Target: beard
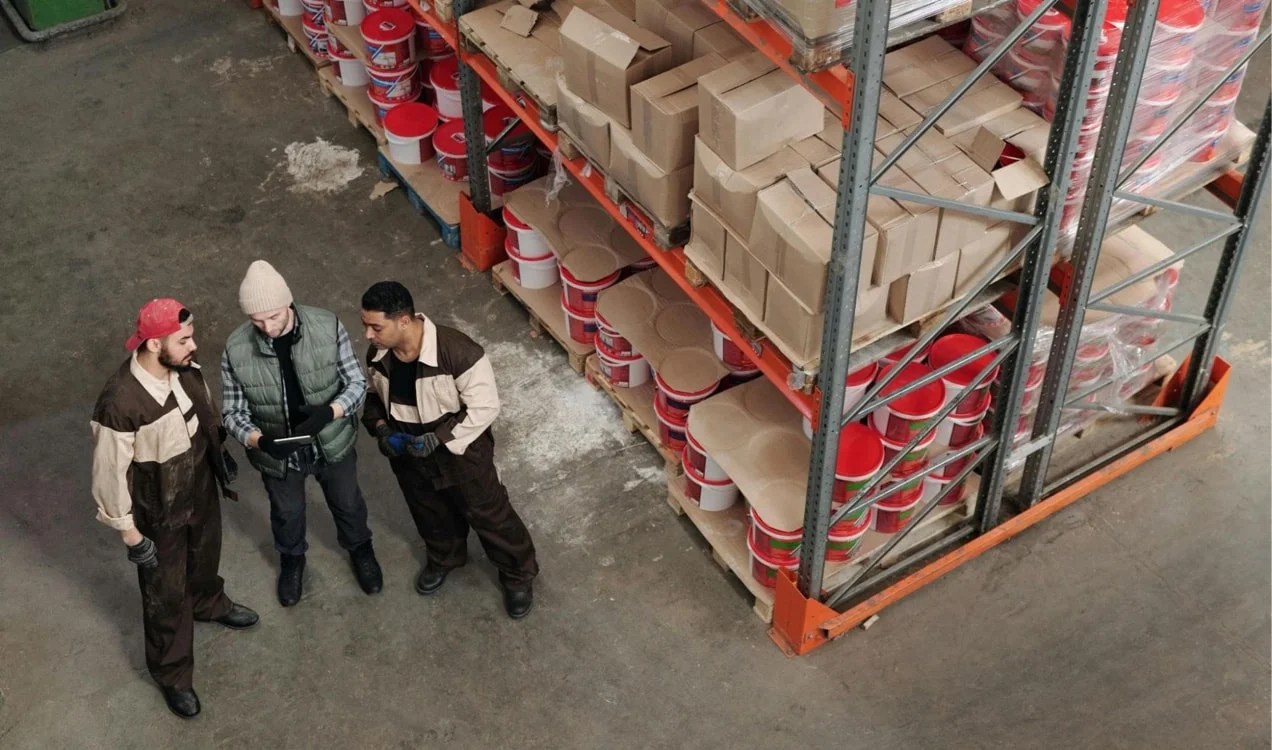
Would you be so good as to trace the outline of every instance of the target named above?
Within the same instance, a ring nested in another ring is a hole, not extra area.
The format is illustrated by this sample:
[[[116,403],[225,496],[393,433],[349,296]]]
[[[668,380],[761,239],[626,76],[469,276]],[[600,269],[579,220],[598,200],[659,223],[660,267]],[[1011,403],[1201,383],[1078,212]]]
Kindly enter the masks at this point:
[[[161,350],[158,355],[159,362],[169,369],[181,372],[192,370],[196,360],[193,353],[184,361],[178,361],[171,357],[166,350]]]

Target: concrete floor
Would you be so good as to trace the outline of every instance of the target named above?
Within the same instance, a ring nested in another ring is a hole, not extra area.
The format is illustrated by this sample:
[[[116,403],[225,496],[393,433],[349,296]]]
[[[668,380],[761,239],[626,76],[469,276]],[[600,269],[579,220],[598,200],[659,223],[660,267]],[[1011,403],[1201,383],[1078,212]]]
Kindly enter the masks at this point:
[[[716,571],[695,533],[666,509],[656,454],[620,429],[617,411],[571,373],[556,345],[527,338],[524,313],[479,275],[466,274],[399,194],[368,200],[376,176],[370,139],[319,93],[307,63],[282,47],[278,33],[238,0],[196,4],[135,1],[122,23],[46,47],[16,47],[0,55],[0,160],[8,180],[0,193],[0,400],[0,748],[118,747],[641,747],[1268,747],[1269,738],[1269,238],[1262,230],[1251,249],[1224,346],[1237,368],[1219,429],[1142,469],[888,610],[879,623],[798,661],[780,656],[734,583]],[[306,599],[286,611],[273,600],[274,563],[263,490],[250,473],[239,482],[242,501],[226,507],[223,573],[232,596],[260,610],[263,624],[247,634],[198,627],[196,682],[206,709],[198,721],[182,722],[169,715],[144,671],[137,589],[117,536],[92,520],[87,422],[99,385],[123,357],[121,346],[138,304],[153,295],[175,295],[196,311],[204,363],[216,362],[227,333],[240,322],[235,289],[249,261],[270,258],[288,278],[299,301],[335,308],[352,328],[360,291],[382,277],[402,279],[430,315],[470,330],[492,352],[507,406],[498,424],[502,467],[517,505],[533,527],[544,567],[534,615],[514,624],[501,611],[492,573],[480,554],[431,601],[410,589],[422,550],[388,469],[365,437],[361,474],[388,588],[372,599],[357,591],[321,501],[314,502]],[[285,168],[285,147],[320,137],[360,152],[361,176],[333,194],[298,193]],[[1248,83],[1243,115],[1252,124],[1269,89],[1265,54]],[[1199,228],[1161,215],[1148,226],[1181,247]],[[1200,274],[1189,273],[1185,297],[1198,300]]]

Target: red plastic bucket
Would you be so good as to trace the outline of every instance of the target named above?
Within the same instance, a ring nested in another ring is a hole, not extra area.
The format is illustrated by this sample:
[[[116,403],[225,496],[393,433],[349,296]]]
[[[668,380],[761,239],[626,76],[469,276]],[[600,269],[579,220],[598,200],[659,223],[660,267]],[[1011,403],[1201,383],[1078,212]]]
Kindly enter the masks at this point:
[[[562,307],[566,324],[571,338],[579,343],[590,344],[594,342],[596,330],[596,322],[592,313],[578,310],[570,306],[563,296]]]
[[[959,447],[967,444],[975,439],[976,429],[983,421],[990,407],[989,401],[985,400],[981,410],[976,413],[963,417],[947,416],[936,429],[936,442],[950,447]]]
[[[596,281],[582,281],[571,274],[565,267],[561,266],[560,271],[565,290],[565,295],[569,305],[579,312],[594,315],[598,293],[618,282],[619,275],[617,271]]]
[[[493,195],[501,196],[536,179],[535,166],[532,162],[527,168],[514,172],[510,172],[490,167],[488,171],[490,191]]]
[[[899,475],[908,475],[919,471],[926,467],[929,449],[937,437],[937,431],[933,430],[912,450],[904,455],[900,461],[893,469],[893,473]],[[891,460],[904,449],[906,444],[892,441],[885,437],[881,438],[885,456],[885,463]]]
[[[599,368],[614,387],[635,388],[645,384],[648,380],[650,375],[650,368],[644,357],[637,353],[620,354],[608,348],[599,339],[595,340]]]
[[[671,416],[681,421],[687,420],[691,406],[707,398],[717,391],[719,383],[714,383],[707,389],[694,393],[679,391],[669,386],[658,373],[655,373],[655,382],[657,390],[655,401]]]
[[[691,464],[685,463],[685,469],[686,479],[685,490],[686,497],[705,511],[721,511],[733,506],[739,497],[739,493],[735,484],[730,480],[709,480],[697,472]]]
[[[374,107],[376,120],[382,127],[387,114],[395,108],[408,102],[382,100],[368,89],[368,97]]]
[[[621,355],[628,355],[635,352],[634,345],[606,321],[598,309],[595,315],[597,323],[597,338],[598,346],[602,344],[611,351]]]
[[[429,80],[434,89],[438,110],[442,117],[456,120],[462,118],[462,103],[459,91],[459,84],[458,61],[454,56],[433,61],[429,73]]]
[[[435,109],[428,105],[416,102],[409,102],[396,107],[385,116],[384,127],[390,155],[395,161],[406,164],[420,164],[434,158],[432,139],[438,124],[438,117]]]
[[[887,485],[904,484],[905,488],[875,504],[874,531],[885,534],[894,534],[903,530],[916,512],[923,495],[923,480],[917,478],[900,478]]]
[[[555,256],[550,254],[542,258],[525,258],[510,243],[511,232],[505,241],[505,250],[511,259],[514,278],[520,286],[526,289],[546,289],[555,285],[559,277],[558,265]]]
[[[883,443],[879,435],[869,427],[855,422],[844,426],[840,432],[835,471],[835,481],[831,501],[841,504],[848,502],[866,483],[878,473],[886,461]]]
[[[389,8],[376,11],[364,18],[360,26],[367,50],[370,67],[390,71],[402,68],[415,62],[415,24],[411,14],[398,8]]]
[[[414,62],[401,68],[393,70],[387,70],[376,68],[368,68],[369,84],[368,91],[375,93],[380,100],[394,102],[414,101],[419,96],[418,73],[418,66]]]
[[[430,26],[425,20],[417,18],[416,23],[417,49],[424,58],[432,60],[439,59],[449,56],[453,56],[454,52],[449,46],[443,37]]]
[[[541,233],[522,221],[509,207],[505,206],[503,210],[504,221],[508,230],[507,234],[511,244],[523,258],[534,260],[554,255],[552,250]]]
[[[326,0],[324,14],[326,22],[332,24],[355,26],[361,23],[365,16],[365,9],[361,0]]]
[[[687,427],[684,421],[677,419],[668,413],[663,405],[656,400],[654,404],[656,417],[659,424],[659,432],[660,440],[667,449],[674,451],[682,451],[687,443],[686,434]]]
[[[842,529],[843,524],[839,524],[830,531],[825,555],[825,559],[830,562],[847,562],[851,560],[865,534],[870,530],[873,524],[873,509],[868,509],[857,523]]]
[[[778,529],[766,523],[753,506],[749,511],[752,524],[751,538],[757,552],[768,559],[780,562],[798,562],[798,556],[803,534],[803,527],[792,530]]]
[[[536,157],[534,149],[536,138],[527,126],[505,105],[500,103],[485,111],[482,117],[483,128],[488,149],[509,124],[514,126],[500,141],[498,149],[489,154],[488,161],[491,168],[507,172],[518,172],[534,169]]]
[[[312,14],[307,10],[302,17],[302,27],[307,45],[313,54],[321,58],[327,56],[328,35],[320,13],[316,21]]]
[[[777,559],[764,554],[761,546],[756,542],[757,530],[753,525],[748,534],[748,548],[750,552],[752,575],[757,582],[768,588],[775,588],[779,569],[792,570],[797,570],[799,566],[798,559],[792,560]]]
[[[980,422],[971,428],[972,430],[965,441],[956,445],[950,446],[951,451],[956,451],[977,440],[984,437],[985,427],[983,422]],[[958,460],[951,463],[944,467],[943,472],[948,475],[954,475],[961,471],[970,461],[974,460],[975,453],[971,453]]]
[[[752,362],[743,349],[735,343],[712,321],[711,326],[713,338],[713,348],[717,357],[731,370],[746,370],[753,369]]]
[[[444,177],[449,180],[457,182],[467,181],[468,177],[467,149],[462,120],[454,120],[439,125],[435,133],[433,143],[438,163]]]
[[[686,467],[692,466],[696,472],[707,480],[719,482],[729,479],[727,473],[715,462],[687,428],[686,425],[686,448],[682,458]]]
[[[937,504],[943,507],[957,504],[963,501],[965,486],[965,482],[961,482],[956,485],[952,484],[958,472],[953,472],[947,475],[929,475],[923,479],[923,487],[922,502],[926,504],[934,500],[943,493],[945,494]]]
[[[928,362],[933,369],[939,369],[989,344],[988,340],[975,335],[956,333],[940,337],[933,344],[929,353]],[[945,404],[950,403],[994,361],[994,353],[986,353],[967,364],[945,375],[942,379],[945,390]],[[999,369],[996,365],[988,376],[984,378],[980,386],[961,400],[952,413],[956,417],[964,417],[978,412],[988,397],[990,388],[997,377]]]
[[[945,397],[945,387],[939,379],[877,408],[871,415],[872,424],[880,434],[896,442],[907,443],[927,427],[930,420],[941,410]],[[912,363],[898,373],[881,392],[881,396],[887,396],[917,379],[933,372],[931,368],[923,364]],[[891,371],[890,367],[883,372],[883,378]]]

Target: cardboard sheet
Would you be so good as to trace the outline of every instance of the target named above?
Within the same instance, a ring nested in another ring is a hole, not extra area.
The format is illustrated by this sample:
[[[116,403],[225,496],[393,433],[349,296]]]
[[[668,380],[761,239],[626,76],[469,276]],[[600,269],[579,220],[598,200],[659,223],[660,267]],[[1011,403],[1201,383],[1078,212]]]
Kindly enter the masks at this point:
[[[551,177],[543,177],[506,195],[505,202],[522,220],[542,234],[563,267],[582,281],[599,280],[646,257],[644,252],[631,236],[597,203],[586,189],[576,183],[570,183],[551,201],[546,199]]]

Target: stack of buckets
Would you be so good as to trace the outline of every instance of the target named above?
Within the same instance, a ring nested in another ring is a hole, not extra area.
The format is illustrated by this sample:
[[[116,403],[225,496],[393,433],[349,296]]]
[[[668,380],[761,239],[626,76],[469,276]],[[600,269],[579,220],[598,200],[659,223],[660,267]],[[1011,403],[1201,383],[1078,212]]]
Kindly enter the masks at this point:
[[[613,386],[621,388],[634,388],[647,384],[651,375],[651,369],[647,361],[634,347],[632,343],[611,325],[597,310],[594,315],[596,328],[593,339],[597,354],[597,363],[603,375]],[[567,317],[571,313],[567,308]]]
[[[543,235],[520,219],[510,207],[506,206],[502,209],[506,228],[505,243],[505,250],[512,262],[511,268],[514,279],[523,288],[536,290],[549,288],[556,284],[559,278],[558,264],[552,249]]]
[[[667,449],[677,452],[683,451],[688,442],[687,431],[687,422],[691,406],[708,398],[719,390],[720,382],[718,381],[699,391],[689,392],[678,390],[667,383],[656,371],[654,377],[656,389],[654,404],[656,416],[659,423],[660,440]]]
[[[729,373],[721,383],[719,390],[723,391],[734,386],[754,379],[761,374],[760,368],[755,367],[748,354],[721,329],[712,320],[711,327],[713,338],[713,350],[717,357],[725,366]]]

